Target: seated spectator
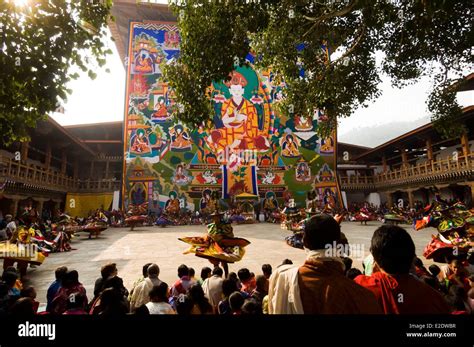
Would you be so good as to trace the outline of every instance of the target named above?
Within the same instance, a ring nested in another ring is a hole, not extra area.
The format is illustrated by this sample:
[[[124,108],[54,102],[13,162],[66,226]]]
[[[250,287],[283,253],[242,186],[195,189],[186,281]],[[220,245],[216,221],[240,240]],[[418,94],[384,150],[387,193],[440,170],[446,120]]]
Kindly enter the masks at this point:
[[[180,294],[186,294],[188,290],[195,282],[191,281],[189,275],[189,268],[185,265],[183,264],[178,267],[178,278],[179,278],[172,287],[171,290],[171,295],[173,298],[177,298]]]
[[[67,302],[70,294],[75,293],[80,293],[86,297],[86,303],[82,309],[86,309],[87,300],[86,291],[84,287],[79,281],[79,274],[75,269],[66,273],[62,282],[62,286],[59,290],[56,296],[51,303],[51,313],[58,314],[63,314],[66,310],[67,306]]]
[[[415,256],[415,246],[409,234],[403,229],[397,226],[391,226],[383,225],[375,231],[371,241],[371,252],[380,270],[369,276],[360,275],[354,281],[372,291],[386,314],[449,314],[449,307],[439,292],[413,277],[409,272]]]
[[[344,263],[337,255],[337,245],[345,242],[341,235],[340,227],[337,221],[330,215],[321,214],[312,217],[306,222],[303,237],[303,243],[307,251],[307,259],[301,267],[288,265],[280,266],[271,277],[270,282],[268,300],[268,309],[270,314],[362,314],[381,313],[381,310],[371,292],[359,286],[355,282],[344,276]],[[332,249],[335,244],[336,249]]]
[[[232,293],[237,292],[238,292],[238,288],[236,282],[232,279],[225,279],[222,283],[222,291],[223,299],[219,302],[218,307],[218,313],[224,315],[228,315],[232,314],[232,312],[230,306],[229,298]]]
[[[208,300],[205,296],[202,287],[195,283],[190,287],[187,295],[193,303],[193,307],[191,313],[192,314],[213,314],[213,308],[210,304]]]
[[[163,282],[158,278],[160,270],[157,264],[152,264],[148,266],[147,271],[148,276],[140,283],[137,286],[134,290],[130,302],[130,310],[132,313],[139,307],[148,303],[149,301],[149,293],[154,286],[158,286]]]
[[[262,306],[253,299],[252,298],[250,299],[246,299],[243,304],[241,310],[241,314],[244,315],[258,315],[262,314]]]
[[[190,266],[189,271],[189,275],[190,281],[197,283],[197,280],[195,278],[195,272],[194,268],[191,268]]]
[[[456,285],[461,286],[463,287],[466,293],[470,288],[468,277],[469,275],[467,271],[464,267],[462,262],[457,259],[455,259],[450,262],[450,267],[452,272],[451,274],[447,276],[448,288],[452,285]]]
[[[421,278],[424,276],[429,276],[430,274],[426,268],[425,267],[422,261],[419,257],[415,257],[414,263],[413,263],[416,276],[419,278]]]
[[[20,291],[16,286],[17,280],[19,276],[16,272],[8,271],[4,271],[2,275],[2,280],[5,284],[7,288],[8,292],[7,293],[8,296],[10,301],[14,301],[18,299],[20,296]]]
[[[347,275],[347,271],[348,271],[352,268],[353,260],[351,258],[347,257],[343,257],[342,260],[345,266],[344,274]]]
[[[236,273],[234,272],[230,272],[227,278],[232,280],[236,283],[238,290],[241,290],[242,285]]]
[[[148,316],[150,315],[150,313],[146,305],[143,305],[135,309],[134,315],[139,317]]]
[[[272,273],[272,266],[269,264],[263,264],[262,267],[262,272],[264,276],[268,279],[269,279]]]
[[[23,319],[28,318],[32,318],[35,314],[34,308],[34,304],[32,299],[28,297],[22,297],[15,301],[11,307],[9,312],[13,317]]]
[[[457,315],[468,314],[470,313],[470,305],[466,302],[465,297],[466,299],[466,294],[463,286],[457,285],[451,285],[449,289],[448,293],[445,297],[446,301],[451,309],[451,314]]]
[[[107,288],[102,291],[99,297],[99,305],[93,313],[105,318],[110,318],[123,316],[127,314],[128,310],[127,306],[124,305],[123,298],[119,292],[113,288]]]
[[[193,301],[192,300],[189,296],[184,294],[180,294],[177,299],[176,302],[176,311],[178,315],[191,315],[194,305]]]
[[[235,292],[230,295],[229,300],[230,307],[232,316],[233,315],[238,315],[242,314],[242,307],[245,301],[244,297],[242,296],[241,292]]]
[[[68,300],[66,306],[66,311],[62,314],[65,315],[86,315],[88,314],[86,310],[84,310],[84,308],[87,303],[87,299],[82,293],[78,292],[74,293],[71,293],[68,298]]]
[[[6,316],[9,310],[10,306],[10,302],[8,294],[8,286],[2,281],[0,281],[0,318]]]
[[[142,276],[135,281],[132,286],[132,288],[128,296],[128,301],[131,301],[131,299],[134,289],[142,282],[148,277],[148,271],[147,271],[149,266],[153,264],[151,263],[146,263],[142,268]]]
[[[256,282],[255,275],[252,273],[246,268],[243,268],[238,271],[238,277],[242,285],[241,289],[240,290],[250,295],[256,287]]]
[[[101,277],[96,280],[94,288],[94,298],[97,298],[104,289],[104,282],[108,279],[118,275],[118,270],[115,263],[108,263],[101,268]]]
[[[149,293],[150,300],[145,306],[147,307],[149,314],[153,315],[156,314],[177,314],[172,307],[168,302],[168,285],[162,281],[158,286],[154,286]]]
[[[68,271],[67,267],[63,266],[59,267],[55,270],[55,281],[52,282],[47,291],[47,304],[46,311],[51,312],[51,303],[54,298],[57,294],[62,285],[61,285],[63,280],[64,280],[65,275]]]
[[[259,275],[256,279],[256,287],[254,291],[252,292],[251,297],[258,305],[262,306],[263,301],[264,297],[268,295],[269,282],[267,278],[263,275]]]
[[[213,308],[215,312],[219,303],[222,297],[222,285],[223,281],[224,281],[222,277],[224,272],[221,267],[215,267],[212,271],[212,276],[206,279],[202,284],[202,288],[206,297]]]
[[[352,280],[354,280],[357,276],[362,275],[362,273],[359,269],[355,268],[350,268],[346,273],[346,277],[347,277]]]
[[[212,272],[211,268],[207,267],[203,267],[201,271],[200,278],[198,281],[198,284],[202,285],[203,283],[207,278],[211,277],[212,273]]]
[[[440,275],[441,269],[435,264],[431,264],[428,269],[431,276],[438,278],[439,273]]]
[[[33,307],[35,314],[37,313],[39,305],[39,302],[35,300],[37,296],[36,289],[35,291],[34,287],[30,286],[21,290],[20,295],[22,297],[27,297],[31,298],[33,303]]]

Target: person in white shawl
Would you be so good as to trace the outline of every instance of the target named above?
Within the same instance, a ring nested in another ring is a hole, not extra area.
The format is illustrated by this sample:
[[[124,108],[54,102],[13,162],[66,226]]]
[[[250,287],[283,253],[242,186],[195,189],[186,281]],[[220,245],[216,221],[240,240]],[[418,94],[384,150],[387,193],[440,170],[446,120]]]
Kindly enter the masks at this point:
[[[340,229],[339,223],[331,216],[323,214],[314,216],[305,223],[303,242],[308,255],[306,261],[302,266],[288,265],[283,265],[276,269],[270,278],[270,282],[268,298],[268,310],[270,314],[360,314],[383,313],[372,293],[344,276],[344,264],[341,259],[346,248],[341,246],[348,243]]]
[[[160,270],[157,264],[152,264],[147,268],[148,277],[137,285],[133,291],[130,301],[130,310],[132,313],[139,307],[146,304],[150,301],[149,295],[154,286],[160,285],[163,282],[158,278]]]

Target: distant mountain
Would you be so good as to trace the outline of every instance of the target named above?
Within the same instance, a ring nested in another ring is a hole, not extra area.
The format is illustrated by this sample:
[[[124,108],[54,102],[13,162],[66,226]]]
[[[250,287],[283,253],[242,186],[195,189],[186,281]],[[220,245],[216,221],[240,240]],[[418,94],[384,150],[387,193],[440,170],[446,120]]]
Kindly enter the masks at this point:
[[[420,118],[412,121],[402,122],[393,122],[389,123],[355,128],[349,132],[342,134],[338,134],[338,141],[353,144],[370,147],[375,147],[394,138],[430,122],[429,118]]]

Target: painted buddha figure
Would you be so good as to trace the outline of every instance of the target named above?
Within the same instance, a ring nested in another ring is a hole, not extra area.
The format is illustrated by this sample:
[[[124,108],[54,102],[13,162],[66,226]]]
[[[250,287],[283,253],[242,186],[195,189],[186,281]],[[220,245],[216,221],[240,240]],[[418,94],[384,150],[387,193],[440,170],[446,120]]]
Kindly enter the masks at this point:
[[[284,141],[282,143],[282,156],[289,157],[295,157],[300,156],[300,153],[298,149],[298,145],[296,143],[292,134],[287,134]]]
[[[327,137],[329,138],[322,139],[321,142],[320,152],[323,153],[333,153],[334,151],[334,141],[332,137]]]
[[[155,111],[152,116],[154,118],[160,119],[164,119],[168,118],[168,111],[166,106],[165,101],[163,97],[160,97],[159,100],[158,104],[155,105]]]
[[[137,56],[135,60],[135,71],[145,73],[149,73],[153,72],[153,61],[151,57],[144,51],[141,51]]]
[[[148,138],[146,137],[145,132],[141,129],[139,129],[136,134],[133,138],[131,149],[133,152],[138,153],[147,153],[151,151],[149,144]]]
[[[224,150],[227,146],[231,149],[257,149],[264,150],[268,149],[268,145],[265,140],[260,134],[258,126],[258,118],[255,106],[248,100],[244,98],[245,87],[248,83],[245,77],[241,73],[234,71],[231,75],[231,79],[225,83],[229,90],[231,97],[223,102],[221,110],[221,119],[223,124],[223,128],[212,131],[208,140],[214,148]]]
[[[190,137],[186,130],[185,131],[183,127],[181,124],[177,124],[173,129],[170,129],[171,141],[171,148],[175,150],[186,150],[191,149],[192,146]]]

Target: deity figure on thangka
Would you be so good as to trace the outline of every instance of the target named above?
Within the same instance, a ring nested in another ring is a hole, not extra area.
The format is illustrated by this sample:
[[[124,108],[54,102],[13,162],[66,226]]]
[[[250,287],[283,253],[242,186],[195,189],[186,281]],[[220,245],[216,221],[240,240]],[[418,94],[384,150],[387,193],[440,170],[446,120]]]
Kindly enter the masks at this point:
[[[229,149],[250,150],[255,150],[265,151],[269,149],[269,145],[268,141],[259,128],[259,122],[256,108],[253,103],[244,97],[245,88],[248,82],[244,75],[236,71],[232,71],[230,80],[224,83],[229,88],[230,98],[222,102],[220,109],[220,118],[215,130],[211,131],[210,135],[207,139],[209,146],[216,150],[224,150],[228,147]],[[222,123],[221,127],[217,126]]]
[[[245,253],[245,247],[251,243],[248,240],[234,236],[233,229],[231,223],[222,221],[223,213],[217,211],[211,214],[212,222],[207,225],[207,234],[203,236],[191,237],[183,237],[178,239],[189,244],[190,248],[184,252],[184,254],[193,253],[197,256],[208,259],[214,266],[218,266],[221,262],[227,278],[228,272],[228,263],[233,263],[241,260]]]
[[[456,202],[450,205],[446,201],[442,200],[438,192],[436,190],[436,200],[425,208],[423,217],[414,221],[414,226],[415,230],[420,230],[426,227],[435,227],[438,231],[438,235],[432,235],[432,238],[425,248],[423,254],[426,259],[432,259],[437,262],[447,262],[454,256],[461,258],[465,257],[474,245],[474,210],[469,210],[462,202]]]

